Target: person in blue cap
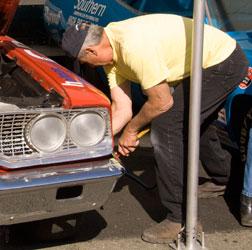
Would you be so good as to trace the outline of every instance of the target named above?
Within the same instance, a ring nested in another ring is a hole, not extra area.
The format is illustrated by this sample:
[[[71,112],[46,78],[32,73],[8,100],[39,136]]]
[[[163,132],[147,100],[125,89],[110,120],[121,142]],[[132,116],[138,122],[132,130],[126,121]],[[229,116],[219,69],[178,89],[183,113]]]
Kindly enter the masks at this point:
[[[114,135],[123,130],[118,142],[118,150],[121,155],[128,156],[139,146],[138,132],[147,125],[151,123],[151,140],[155,155],[157,183],[161,200],[167,211],[166,219],[143,232],[142,239],[152,243],[167,243],[174,239],[183,228],[185,222],[186,196],[186,175],[188,147],[188,127],[192,37],[192,31],[193,23],[192,19],[180,16],[167,14],[151,14],[136,17],[121,21],[109,23],[105,28],[94,25],[88,25],[84,23],[72,26],[63,34],[62,45],[64,50],[82,63],[87,63],[93,66],[103,66],[108,78],[112,103],[112,127]],[[217,172],[216,179],[220,183],[227,181],[230,170],[230,162],[231,156],[222,149],[215,129],[212,125],[229,94],[236,88],[246,75],[248,71],[248,61],[244,52],[234,39],[225,33],[208,25],[204,25],[204,32],[202,82],[201,125],[201,162],[210,168],[214,166]],[[133,116],[132,108],[131,87],[130,82],[139,83],[147,99],[137,114]],[[175,87],[175,91],[171,94],[170,87]]]

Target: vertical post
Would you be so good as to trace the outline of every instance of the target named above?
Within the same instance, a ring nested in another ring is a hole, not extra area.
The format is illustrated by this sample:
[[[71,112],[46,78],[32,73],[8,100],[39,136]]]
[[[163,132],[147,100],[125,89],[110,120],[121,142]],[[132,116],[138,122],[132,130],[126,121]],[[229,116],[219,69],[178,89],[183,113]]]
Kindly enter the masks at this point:
[[[189,123],[189,129],[188,134],[189,138],[188,151],[188,164],[187,187],[187,196],[186,229],[186,249],[193,249],[196,241],[197,224],[198,196],[197,192],[198,186],[198,178],[199,156],[200,127],[201,92],[202,72],[203,43],[204,28],[205,6],[205,0],[194,0],[193,25],[192,43],[191,74],[190,100]]]

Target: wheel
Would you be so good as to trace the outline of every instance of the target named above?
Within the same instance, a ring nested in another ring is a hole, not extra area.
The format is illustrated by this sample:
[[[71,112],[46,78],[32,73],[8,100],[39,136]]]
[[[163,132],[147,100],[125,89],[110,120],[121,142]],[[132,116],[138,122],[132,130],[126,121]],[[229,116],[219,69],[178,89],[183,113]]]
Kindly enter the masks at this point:
[[[249,132],[251,127],[252,121],[252,108],[251,106],[245,117],[244,118],[241,128],[240,135],[239,146],[241,158],[242,163],[245,163],[247,158],[247,149],[249,137]]]
[[[244,94],[240,95],[236,95],[232,101],[231,110],[231,119],[230,119],[232,130],[239,148],[241,160],[243,164],[246,160],[247,146],[249,134],[250,124],[251,126],[252,115],[251,117],[252,111],[252,97],[249,95]]]

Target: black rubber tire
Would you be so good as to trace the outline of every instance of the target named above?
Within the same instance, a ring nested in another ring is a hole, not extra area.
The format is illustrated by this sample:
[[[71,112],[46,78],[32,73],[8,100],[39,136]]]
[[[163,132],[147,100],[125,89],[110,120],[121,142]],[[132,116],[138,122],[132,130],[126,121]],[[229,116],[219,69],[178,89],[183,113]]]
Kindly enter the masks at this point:
[[[241,154],[241,160],[243,164],[246,162],[247,156],[247,151],[249,136],[249,132],[251,127],[252,121],[252,105],[244,118],[241,128],[239,142],[240,156]]]

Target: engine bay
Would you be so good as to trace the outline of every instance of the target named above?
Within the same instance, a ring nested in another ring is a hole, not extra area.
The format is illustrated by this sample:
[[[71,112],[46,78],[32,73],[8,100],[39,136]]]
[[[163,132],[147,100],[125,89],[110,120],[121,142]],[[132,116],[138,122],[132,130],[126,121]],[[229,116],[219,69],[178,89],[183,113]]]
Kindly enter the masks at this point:
[[[10,109],[13,109],[16,105],[16,109],[27,108],[41,108],[56,107],[60,107],[63,101],[63,97],[53,90],[49,92],[45,89],[35,80],[27,73],[23,69],[17,65],[16,60],[11,60],[2,53],[0,57],[0,101],[5,107],[7,106],[3,104],[11,104]]]

